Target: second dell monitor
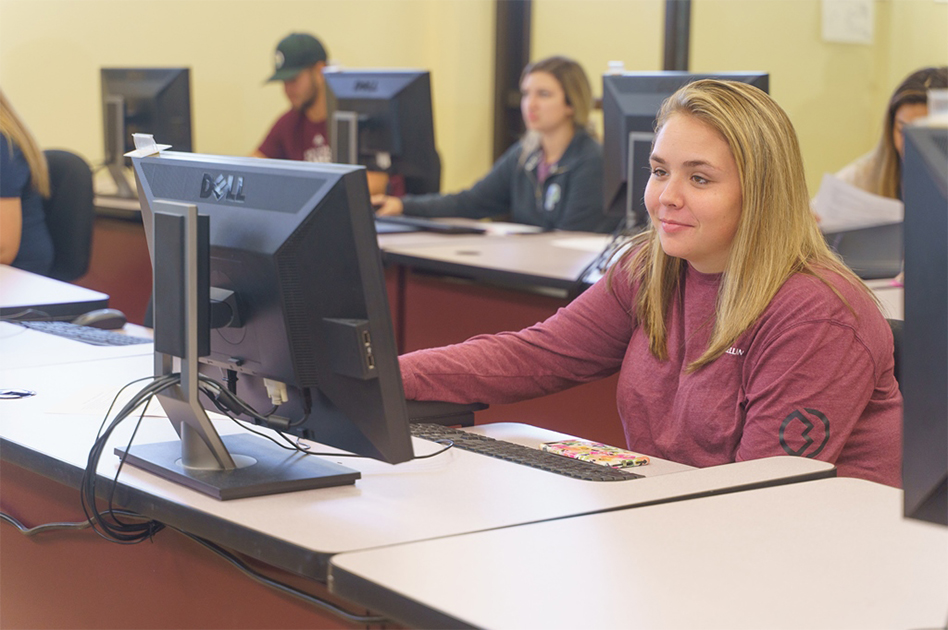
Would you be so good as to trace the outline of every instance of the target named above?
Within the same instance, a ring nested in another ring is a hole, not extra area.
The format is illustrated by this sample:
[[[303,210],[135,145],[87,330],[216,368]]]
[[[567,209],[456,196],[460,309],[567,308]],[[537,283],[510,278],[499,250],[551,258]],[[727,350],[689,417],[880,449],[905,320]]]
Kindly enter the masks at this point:
[[[626,227],[631,228],[645,225],[647,217],[644,201],[644,191],[650,174],[649,161],[656,116],[663,102],[682,86],[699,79],[712,78],[745,82],[769,92],[769,74],[762,72],[730,72],[699,74],[677,71],[660,72],[633,72],[604,75],[602,104],[604,124],[604,194],[608,212],[626,216]]]

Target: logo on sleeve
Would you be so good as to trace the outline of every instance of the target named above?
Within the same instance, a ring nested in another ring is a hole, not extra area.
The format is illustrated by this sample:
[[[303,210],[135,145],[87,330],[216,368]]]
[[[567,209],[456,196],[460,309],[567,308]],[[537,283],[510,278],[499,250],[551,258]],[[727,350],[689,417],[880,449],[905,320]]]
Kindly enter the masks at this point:
[[[785,452],[794,456],[816,457],[824,448],[830,437],[830,422],[822,412],[814,409],[804,408],[805,414],[799,410],[794,411],[784,419],[780,427],[779,436],[780,443]]]

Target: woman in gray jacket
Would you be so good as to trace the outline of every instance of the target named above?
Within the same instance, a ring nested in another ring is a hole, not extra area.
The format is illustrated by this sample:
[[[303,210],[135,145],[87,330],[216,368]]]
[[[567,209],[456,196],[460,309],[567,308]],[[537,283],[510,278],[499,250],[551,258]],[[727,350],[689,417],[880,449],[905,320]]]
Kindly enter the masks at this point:
[[[521,109],[527,131],[523,138],[506,151],[486,176],[469,189],[455,194],[410,195],[400,198],[382,195],[372,196],[379,216],[400,214],[428,217],[494,218],[551,229],[603,232],[611,232],[617,224],[617,217],[608,217],[604,214],[602,148],[587,129],[592,102],[590,85],[582,68],[573,60],[556,56],[537,61],[525,67],[521,79]]]

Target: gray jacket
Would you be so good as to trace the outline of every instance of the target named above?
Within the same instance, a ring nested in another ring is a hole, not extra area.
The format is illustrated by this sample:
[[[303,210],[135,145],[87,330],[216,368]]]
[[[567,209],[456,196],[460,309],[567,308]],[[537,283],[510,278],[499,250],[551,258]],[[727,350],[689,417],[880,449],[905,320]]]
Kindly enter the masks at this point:
[[[604,213],[602,147],[583,130],[578,130],[558,163],[541,186],[537,179],[537,168],[541,155],[539,148],[520,165],[522,143],[518,142],[505,152],[486,176],[467,190],[454,194],[433,194],[403,197],[404,214],[428,217],[444,217],[493,218],[553,229],[611,233],[617,223],[617,217],[607,217]]]

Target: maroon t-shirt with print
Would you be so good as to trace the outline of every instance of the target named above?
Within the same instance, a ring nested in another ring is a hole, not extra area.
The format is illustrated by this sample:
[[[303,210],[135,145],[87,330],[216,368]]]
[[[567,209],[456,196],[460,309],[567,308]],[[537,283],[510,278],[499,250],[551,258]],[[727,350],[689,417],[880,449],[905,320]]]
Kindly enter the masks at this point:
[[[331,162],[332,156],[329,141],[326,121],[312,122],[302,111],[290,110],[278,119],[257,151],[269,158],[316,162]]]

